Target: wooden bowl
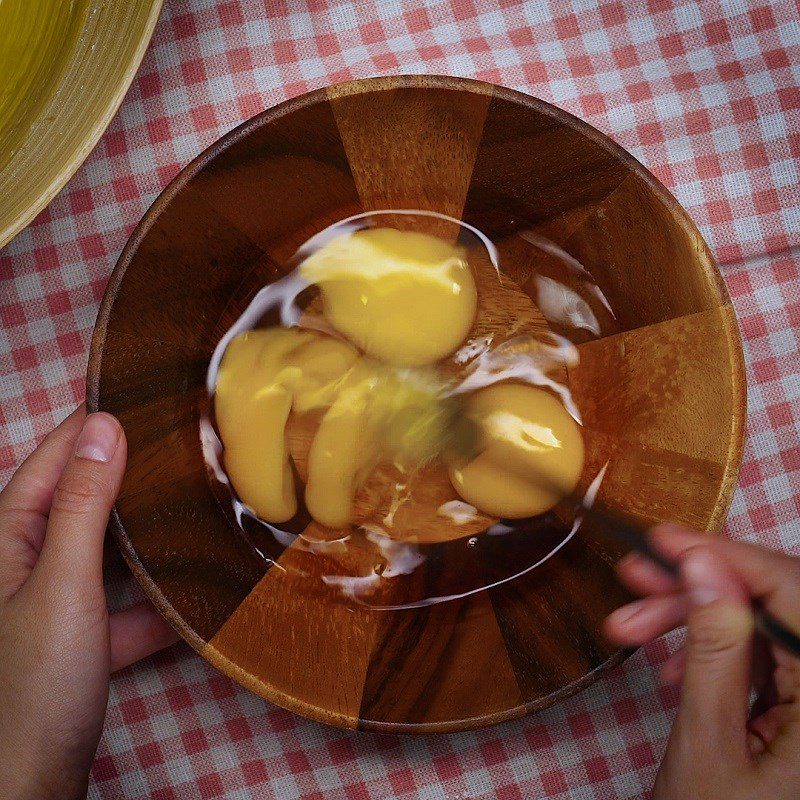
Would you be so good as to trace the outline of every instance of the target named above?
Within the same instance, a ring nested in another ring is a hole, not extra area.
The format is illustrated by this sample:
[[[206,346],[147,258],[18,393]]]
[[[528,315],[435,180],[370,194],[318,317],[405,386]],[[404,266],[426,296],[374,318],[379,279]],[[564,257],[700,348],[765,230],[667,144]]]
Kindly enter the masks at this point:
[[[589,125],[537,99],[487,84],[444,77],[397,77],[356,82],[305,95],[261,114],[223,138],[182,171],[143,218],[113,272],[95,330],[88,376],[89,406],[118,415],[129,438],[129,464],[112,523],[122,551],[145,591],[185,639],[211,663],[266,699],[317,720],[353,728],[402,732],[455,731],[495,723],[547,706],[586,686],[625,656],[602,639],[601,620],[627,598],[612,570],[621,549],[588,526],[544,563],[513,580],[494,580],[547,544],[548,530],[509,543],[487,535],[471,550],[463,539],[425,545],[426,565],[412,575],[385,579],[385,597],[400,604],[420,587],[445,595],[475,576],[494,587],[431,606],[377,611],[348,601],[318,579],[331,565],[296,546],[272,546],[266,563],[232,521],[226,501],[218,502],[202,456],[198,423],[207,403],[203,380],[213,346],[259,288],[282,274],[296,247],[324,226],[365,210],[420,207],[462,218],[489,233],[520,286],[531,266],[515,250],[521,229],[544,236],[585,265],[617,311],[616,332],[576,344],[581,363],[569,368],[569,386],[586,420],[587,464],[594,470],[611,460],[599,493],[607,503],[646,525],[669,518],[709,532],[722,525],[733,491],[742,452],[745,385],[740,339],[729,299],[705,242],[678,203],[636,160]]]
[[[6,0],[0,18],[7,26],[0,38],[0,46],[9,48],[0,57],[0,69],[8,70],[9,88],[0,78],[0,247],[6,244],[48,204],[83,163],[111,121],[131,83],[147,48],[164,0],[74,0],[70,3],[35,0]]]

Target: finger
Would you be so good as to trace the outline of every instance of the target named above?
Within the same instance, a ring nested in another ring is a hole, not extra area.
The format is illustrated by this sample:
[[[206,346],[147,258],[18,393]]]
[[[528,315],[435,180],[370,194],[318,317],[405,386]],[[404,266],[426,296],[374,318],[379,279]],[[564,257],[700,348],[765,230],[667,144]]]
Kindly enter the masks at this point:
[[[77,439],[75,447],[64,469],[54,492],[44,541],[39,561],[34,572],[34,578],[64,588],[68,587],[102,593],[102,568],[103,542],[109,514],[119,489],[125,465],[126,453],[125,437],[119,422],[107,413],[96,413],[87,417]]]
[[[746,592],[736,575],[719,555],[708,547],[697,547],[687,551],[681,563],[681,574],[688,596],[690,607],[687,622],[686,659],[677,724],[689,739],[704,738],[725,757],[741,759],[747,756],[746,725],[748,714],[753,625],[753,619]]]
[[[684,673],[686,657],[685,650],[682,648],[670,656],[668,660],[663,664],[660,670],[660,678],[664,683],[672,685],[677,685],[681,682]]]
[[[614,611],[605,621],[604,630],[609,639],[624,646],[639,646],[681,625],[686,615],[686,602],[683,595],[676,595],[657,596],[635,601]]]
[[[179,637],[169,624],[149,602],[144,602],[129,609],[110,615],[110,630],[111,672],[118,671],[178,641]]]
[[[773,744],[779,735],[795,722],[797,717],[797,711],[789,704],[780,704],[772,707],[759,716],[751,720],[748,724],[748,729],[764,742],[768,747]]]
[[[679,585],[676,579],[666,573],[657,565],[639,553],[633,552],[622,559],[617,566],[618,575],[624,584],[633,592],[642,595],[667,594],[675,591]]]
[[[706,545],[714,542],[717,538],[705,533],[701,533],[673,523],[664,523],[654,527],[649,533],[650,542],[662,555],[673,558],[679,558],[687,549],[700,545]]]
[[[765,607],[790,626],[800,629],[800,559],[756,545],[731,540],[722,536],[714,537],[694,532],[678,526],[669,524],[656,527],[651,532],[651,541],[664,556],[678,559],[689,549],[699,545],[711,549],[724,559],[738,576],[749,594],[762,599]]]
[[[793,767],[797,771],[797,755],[800,750],[800,703],[796,695],[793,700],[783,703],[772,708],[754,722],[757,734],[768,741],[768,752],[777,758],[784,771],[788,767]]]
[[[5,488],[0,493],[0,514],[5,514],[11,511],[46,520],[56,485],[63,469],[72,451],[85,417],[85,407],[82,403],[64,421],[48,434],[31,454],[21,464]],[[0,529],[0,535],[6,533]]]
[[[767,749],[767,745],[762,738],[749,730],[747,733],[747,744],[751,755],[756,756],[763,755]]]
[[[0,495],[0,594],[7,597],[13,595],[26,580],[37,560],[46,528],[47,518],[56,484],[73,448],[85,416],[85,408],[82,404],[57,427],[47,435],[32,454],[23,462]]]

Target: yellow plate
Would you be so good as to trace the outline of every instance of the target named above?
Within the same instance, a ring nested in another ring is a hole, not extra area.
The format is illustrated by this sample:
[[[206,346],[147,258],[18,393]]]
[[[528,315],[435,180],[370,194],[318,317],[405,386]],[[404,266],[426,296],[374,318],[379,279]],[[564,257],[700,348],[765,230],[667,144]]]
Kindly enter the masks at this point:
[[[134,77],[153,32],[163,0],[0,0],[0,248],[27,225],[53,198],[84,161],[112,119]]]

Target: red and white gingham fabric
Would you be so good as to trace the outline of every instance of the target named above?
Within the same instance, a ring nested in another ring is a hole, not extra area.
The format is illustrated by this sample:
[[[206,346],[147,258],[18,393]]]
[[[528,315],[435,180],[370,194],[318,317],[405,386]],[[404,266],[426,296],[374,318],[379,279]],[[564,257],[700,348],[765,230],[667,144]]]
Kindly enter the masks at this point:
[[[38,440],[82,399],[90,334],[106,281],[129,233],[161,189],[191,158],[240,121],[288,97],[337,81],[391,72],[440,73],[477,77],[533,93],[588,120],[638,156],[676,195],[696,221],[716,255],[733,298],[745,344],[749,386],[748,442],[728,526],[731,535],[800,553],[800,11],[797,0],[656,0],[516,2],[512,0],[280,0],[168,0],[151,46],[123,107],[93,154],[57,199],[0,256],[0,487]],[[90,798],[366,799],[373,798],[639,798],[649,789],[666,741],[678,693],[659,687],[654,673],[676,642],[672,639],[647,646],[606,679],[556,708],[515,723],[459,735],[411,738],[345,732],[309,722],[264,702],[217,673],[182,644],[114,678],[105,732],[92,775]],[[126,604],[137,591],[119,564],[107,581],[112,605]]]

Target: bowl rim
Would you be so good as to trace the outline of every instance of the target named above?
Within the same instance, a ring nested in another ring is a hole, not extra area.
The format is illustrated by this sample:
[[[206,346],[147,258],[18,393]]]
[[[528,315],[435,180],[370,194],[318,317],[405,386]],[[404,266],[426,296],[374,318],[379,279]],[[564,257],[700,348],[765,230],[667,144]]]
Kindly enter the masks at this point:
[[[150,228],[179,191],[215,157],[262,126],[309,105],[329,99],[332,87],[338,96],[402,88],[431,88],[466,92],[500,98],[546,115],[580,132],[627,165],[647,185],[702,244],[701,263],[707,277],[719,293],[721,305],[731,305],[729,292],[708,246],[690,216],[673,195],[641,162],[609,137],[585,121],[548,102],[516,90],[469,78],[429,74],[405,74],[361,79],[313,90],[270,107],[232,129],[199,154],[172,179],[140,220],[121,253],[107,284],[92,336],[87,374],[86,399],[88,412],[99,411],[100,375],[106,336],[114,304],[126,270]],[[109,524],[125,560],[145,593],[181,637],[208,662],[241,685],[270,702],[315,721],[363,731],[400,734],[455,733],[510,721],[549,707],[585,689],[634,653],[637,648],[621,649],[579,679],[543,697],[500,712],[480,716],[433,723],[398,723],[369,720],[332,711],[293,697],[255,678],[214,648],[187,625],[144,568],[126,532],[115,506]],[[723,323],[729,348],[735,407],[727,457],[714,510],[706,531],[717,533],[726,519],[736,485],[743,455],[747,399],[745,364],[741,336],[735,315],[726,316]]]
[[[32,222],[41,211],[45,209],[78,171],[94,149],[117,113],[134,80],[148,49],[163,8],[164,0],[149,0],[151,7],[146,21],[141,31],[138,44],[129,62],[119,76],[116,89],[110,96],[104,109],[97,117],[82,140],[76,142],[70,156],[42,190],[34,201],[6,223],[0,222],[0,250],[8,244]]]

